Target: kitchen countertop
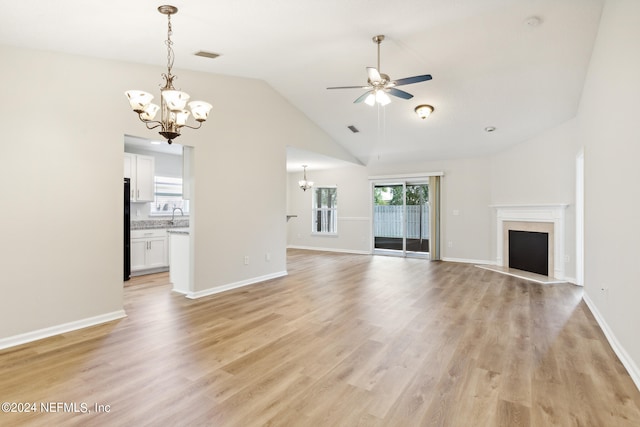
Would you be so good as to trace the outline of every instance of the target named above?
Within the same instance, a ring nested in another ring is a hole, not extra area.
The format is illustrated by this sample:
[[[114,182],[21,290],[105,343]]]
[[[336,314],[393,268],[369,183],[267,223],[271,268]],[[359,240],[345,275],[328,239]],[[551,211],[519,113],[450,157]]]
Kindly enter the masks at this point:
[[[189,218],[184,218],[176,217],[172,223],[171,219],[169,218],[147,219],[143,220],[131,220],[131,230],[150,229],[160,229],[165,228],[167,229],[189,227]]]
[[[185,227],[186,228],[171,228],[166,231],[171,234],[184,235],[190,235],[189,228]]]

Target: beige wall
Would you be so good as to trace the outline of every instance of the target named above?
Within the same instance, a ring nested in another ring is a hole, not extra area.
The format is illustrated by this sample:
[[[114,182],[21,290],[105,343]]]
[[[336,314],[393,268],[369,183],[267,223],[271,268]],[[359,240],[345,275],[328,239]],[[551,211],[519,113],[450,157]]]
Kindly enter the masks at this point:
[[[125,123],[121,115],[114,113],[122,104],[122,91],[114,83],[123,76],[110,63],[50,53],[20,50],[0,46],[0,54],[4,64],[0,69],[0,80],[4,81],[3,95],[12,101],[0,104],[3,127],[0,174],[3,185],[0,221],[3,225],[1,267],[0,338],[114,312],[122,309],[122,214],[123,138]],[[87,211],[78,215],[77,206],[83,206]]]
[[[290,219],[287,225],[287,244],[292,247],[336,250],[360,253],[369,253],[371,249],[371,218],[369,197],[370,191],[365,167],[355,165],[325,170],[311,170],[307,171],[308,179],[313,181],[315,186],[338,186],[338,236],[326,236],[312,235],[312,190],[302,191],[298,186],[298,180],[302,179],[302,173],[290,173],[288,181],[289,202],[288,213],[298,217]]]
[[[0,339],[120,311],[122,307],[122,214],[123,134],[155,138],[155,131],[148,131],[129,108],[123,92],[134,87],[154,91],[161,82],[161,68],[0,46],[4,66],[0,68],[0,80],[7,82],[3,93],[12,102],[0,104],[3,126],[1,173],[4,205],[0,215],[4,228],[1,263]],[[185,130],[177,142],[195,147],[195,194],[191,219],[194,223],[194,292],[286,272],[286,221],[286,145],[298,146],[350,161],[351,157],[289,103],[262,81],[176,70],[182,89],[215,105],[210,120],[199,130]],[[250,256],[250,265],[244,266],[244,256]],[[265,260],[265,252],[271,253],[270,262]]]
[[[339,186],[339,217],[344,218],[339,221],[340,237],[319,237],[310,235],[311,225],[311,196],[298,189],[296,184],[302,175],[298,173],[289,173],[289,203],[292,209],[291,213],[305,212],[300,217],[291,220],[288,226],[288,242],[290,246],[351,251],[358,252],[371,251],[371,202],[370,177],[394,175],[411,175],[434,172],[443,172],[442,185],[442,210],[441,225],[443,258],[456,261],[489,262],[496,257],[490,251],[491,232],[490,211],[490,163],[488,158],[448,160],[410,164],[376,164],[365,167],[358,166],[308,173],[309,179],[327,184],[333,183]],[[349,231],[348,236],[341,233],[346,227]]]

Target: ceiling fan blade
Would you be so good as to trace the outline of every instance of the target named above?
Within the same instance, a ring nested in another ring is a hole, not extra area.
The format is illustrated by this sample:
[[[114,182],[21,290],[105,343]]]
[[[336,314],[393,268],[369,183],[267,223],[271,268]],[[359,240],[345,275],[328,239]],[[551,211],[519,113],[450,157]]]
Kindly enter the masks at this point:
[[[361,86],[351,86],[333,87],[329,87],[326,89],[368,89],[369,87],[370,86],[365,86],[359,85]]]
[[[366,68],[367,70],[368,78],[370,82],[379,82],[383,79],[382,78],[379,72],[376,68],[372,67],[368,67]]]
[[[359,103],[365,100],[367,96],[373,92],[374,91],[370,91],[372,90],[368,91],[363,94],[354,101],[354,103]]]
[[[401,79],[395,80],[395,86],[397,86],[411,84],[420,82],[430,80],[432,79],[432,75],[427,74],[425,75],[424,75],[409,77]]]
[[[407,92],[394,88],[390,88],[386,90],[389,94],[400,98],[406,99],[410,99],[414,96],[413,95]]]

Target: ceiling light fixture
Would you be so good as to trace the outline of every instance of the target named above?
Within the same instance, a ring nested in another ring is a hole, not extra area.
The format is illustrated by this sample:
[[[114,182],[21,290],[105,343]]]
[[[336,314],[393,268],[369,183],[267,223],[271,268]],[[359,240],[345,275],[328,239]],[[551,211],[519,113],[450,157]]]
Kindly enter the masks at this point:
[[[364,102],[370,106],[374,106],[376,103],[385,106],[389,104],[392,101],[383,89],[374,89],[374,91],[368,94]]]
[[[300,180],[298,183],[300,187],[304,192],[308,189],[312,188],[314,183],[312,181],[308,181],[306,175],[306,169],[307,165],[302,165],[304,171],[303,180]]]
[[[426,119],[429,115],[433,113],[434,109],[434,107],[430,105],[425,104],[421,104],[421,105],[416,106],[414,110],[417,115],[422,119]]]
[[[137,113],[141,121],[150,129],[161,127],[160,133],[170,145],[179,135],[182,127],[198,129],[208,117],[212,105],[203,101],[192,101],[188,105],[191,111],[185,109],[190,96],[185,92],[176,90],[173,85],[173,80],[177,77],[171,74],[175,55],[172,47],[171,34],[172,36],[171,16],[179,11],[175,6],[165,5],[157,7],[161,14],[167,15],[168,23],[167,39],[165,43],[167,47],[167,73],[162,75],[165,80],[165,84],[161,89],[161,106],[151,103],[153,96],[149,93],[138,90],[132,90],[125,92],[133,111]],[[191,112],[198,125],[192,126],[185,124]],[[160,109],[162,118],[158,121],[154,119]]]
[[[540,17],[536,16],[532,16],[530,17],[529,17],[525,20],[526,24],[530,27],[537,27],[541,25],[542,24],[542,20]]]

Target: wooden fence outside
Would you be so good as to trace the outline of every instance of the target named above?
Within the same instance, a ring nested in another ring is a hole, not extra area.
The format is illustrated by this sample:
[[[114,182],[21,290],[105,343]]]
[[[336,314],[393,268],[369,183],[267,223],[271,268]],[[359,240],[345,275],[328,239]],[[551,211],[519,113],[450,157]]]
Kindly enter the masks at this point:
[[[386,205],[376,205],[374,208],[374,236],[379,237],[396,237],[400,238],[403,236],[404,206]],[[429,209],[428,205],[408,205],[406,208],[407,222],[406,220],[407,234],[406,238],[416,239],[420,238],[429,239]]]

